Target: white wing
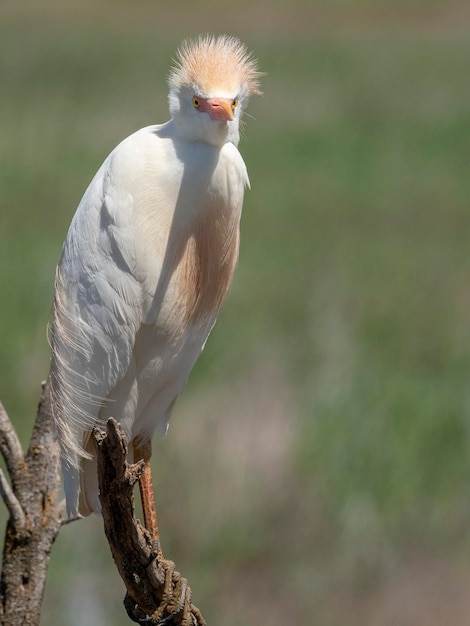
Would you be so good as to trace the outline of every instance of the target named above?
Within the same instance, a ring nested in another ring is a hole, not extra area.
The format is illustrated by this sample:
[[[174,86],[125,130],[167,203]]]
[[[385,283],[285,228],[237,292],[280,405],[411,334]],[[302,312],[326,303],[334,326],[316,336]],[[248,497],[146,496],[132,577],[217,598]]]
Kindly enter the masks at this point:
[[[150,436],[160,420],[164,429],[174,399],[184,386],[190,367],[169,371],[166,378],[173,376],[172,385],[165,385],[164,395],[155,392],[155,378],[167,355],[165,342],[152,330],[164,295],[156,292],[164,260],[168,237],[183,174],[183,166],[176,154],[173,140],[162,125],[141,129],[120,143],[104,162],[87,189],[71,223],[57,270],[51,339],[52,357],[50,375],[54,417],[62,450],[65,488],[69,513],[76,516],[80,481],[93,469],[81,470],[82,459],[91,458],[83,448],[91,427],[104,422],[111,413],[122,423],[129,438],[135,435],[132,430],[138,411],[144,411],[152,395],[158,400],[159,411],[153,410],[151,424],[146,419],[145,434]]]
[[[128,150],[124,141],[107,159],[94,178],[81,201],[68,232],[57,271],[53,321],[51,337],[52,350],[51,383],[55,421],[57,425],[65,466],[71,483],[76,482],[80,456],[84,456],[83,446],[83,433],[96,424],[99,412],[108,393],[125,374],[131,360],[135,337],[142,320],[142,288],[138,280],[136,245],[132,222],[134,200],[122,178],[116,174],[116,160],[120,170]],[[131,169],[137,166],[134,159]]]

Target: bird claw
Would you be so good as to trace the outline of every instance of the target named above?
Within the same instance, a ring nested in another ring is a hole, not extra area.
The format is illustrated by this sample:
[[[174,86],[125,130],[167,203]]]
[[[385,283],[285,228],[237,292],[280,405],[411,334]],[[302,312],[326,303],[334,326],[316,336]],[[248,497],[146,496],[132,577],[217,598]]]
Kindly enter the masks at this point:
[[[181,610],[179,607],[176,609],[170,614],[166,617],[160,620],[156,623],[156,626],[164,626],[170,622],[175,617],[179,614]]]
[[[161,619],[157,622],[153,622],[153,617],[149,615],[144,614],[141,608],[135,603],[133,609],[126,609],[129,617],[133,622],[143,625],[151,623],[155,624],[155,626],[164,626],[172,621],[178,614],[181,610],[179,607],[166,617]],[[142,616],[138,615],[141,614]]]

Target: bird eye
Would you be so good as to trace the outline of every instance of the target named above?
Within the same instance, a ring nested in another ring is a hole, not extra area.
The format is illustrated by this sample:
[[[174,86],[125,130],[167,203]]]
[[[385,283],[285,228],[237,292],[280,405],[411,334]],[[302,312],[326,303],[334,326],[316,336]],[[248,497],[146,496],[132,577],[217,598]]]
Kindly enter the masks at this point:
[[[199,109],[200,107],[200,101],[195,95],[192,100],[192,101],[194,108]]]
[[[232,110],[236,110],[235,109],[238,105],[239,101],[237,96],[232,102],[231,106]]]

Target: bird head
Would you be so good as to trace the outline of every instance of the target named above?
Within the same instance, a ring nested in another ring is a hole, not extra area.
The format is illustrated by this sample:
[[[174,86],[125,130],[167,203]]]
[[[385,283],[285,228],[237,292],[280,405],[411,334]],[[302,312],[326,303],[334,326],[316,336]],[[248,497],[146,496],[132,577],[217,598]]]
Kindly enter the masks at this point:
[[[251,95],[260,94],[259,85],[260,73],[257,69],[257,62],[248,52],[246,47],[236,38],[224,35],[217,37],[206,35],[193,40],[184,41],[179,49],[169,77],[169,109],[179,137],[187,141],[200,141],[220,146],[227,142],[238,144],[240,117]]]

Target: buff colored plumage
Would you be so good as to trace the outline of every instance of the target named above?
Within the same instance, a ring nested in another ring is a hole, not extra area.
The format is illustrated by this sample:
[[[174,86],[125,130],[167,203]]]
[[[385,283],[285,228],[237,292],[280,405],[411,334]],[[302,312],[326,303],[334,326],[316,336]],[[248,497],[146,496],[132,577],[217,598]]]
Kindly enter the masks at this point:
[[[119,420],[138,455],[157,429],[165,433],[175,400],[183,390],[191,370],[204,345],[231,282],[238,254],[239,224],[245,186],[249,184],[246,167],[237,149],[240,117],[250,96],[259,92],[257,65],[237,38],[208,36],[182,43],[169,77],[170,122],[141,129],[120,143],[103,163],[83,196],[70,227],[57,270],[51,339],[52,355],[50,376],[55,420],[62,451],[65,489],[69,516],[100,511],[96,465],[90,432],[93,425],[103,425],[111,415]]]

